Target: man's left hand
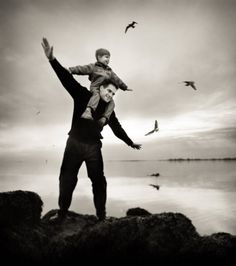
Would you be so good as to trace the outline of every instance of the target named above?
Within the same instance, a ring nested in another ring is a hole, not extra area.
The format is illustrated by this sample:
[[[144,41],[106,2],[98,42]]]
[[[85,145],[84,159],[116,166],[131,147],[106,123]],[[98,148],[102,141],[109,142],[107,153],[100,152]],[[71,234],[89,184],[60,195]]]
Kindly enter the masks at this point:
[[[143,144],[139,144],[133,143],[131,146],[132,148],[140,150],[142,145]]]

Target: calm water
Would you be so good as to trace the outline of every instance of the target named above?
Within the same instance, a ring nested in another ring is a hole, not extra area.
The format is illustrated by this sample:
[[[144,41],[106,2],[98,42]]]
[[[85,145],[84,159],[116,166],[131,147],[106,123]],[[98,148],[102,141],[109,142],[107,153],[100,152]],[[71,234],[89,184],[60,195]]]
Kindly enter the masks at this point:
[[[126,212],[129,208],[138,207],[144,208],[152,213],[169,212],[180,212],[189,217],[200,234],[209,234],[222,231],[236,235],[236,165],[235,161],[207,161],[193,162],[141,161],[130,162],[118,161],[105,161],[105,174],[107,178],[108,188],[107,210],[108,216],[122,217],[126,215]],[[40,195],[44,203],[43,214],[51,209],[58,208],[57,204],[58,190],[58,173],[37,175],[33,174],[23,174],[17,175],[8,173],[0,175],[0,183],[1,191],[7,191],[20,189],[34,191]],[[70,209],[79,213],[95,214],[92,198],[91,184],[87,176],[85,166],[83,166],[80,171],[77,186],[74,192],[73,201]],[[149,175],[159,172],[160,176],[154,177]],[[152,185],[159,185],[159,190],[149,185]]]

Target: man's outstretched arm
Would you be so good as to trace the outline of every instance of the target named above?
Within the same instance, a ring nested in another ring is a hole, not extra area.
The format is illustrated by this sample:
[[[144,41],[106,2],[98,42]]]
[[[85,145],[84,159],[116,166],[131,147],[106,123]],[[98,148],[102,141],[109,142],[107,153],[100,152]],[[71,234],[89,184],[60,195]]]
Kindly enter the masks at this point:
[[[80,97],[84,95],[89,93],[87,89],[85,87],[81,86],[79,82],[76,81],[73,77],[68,71],[68,70],[63,67],[57,60],[54,56],[53,51],[53,46],[51,46],[46,38],[43,38],[42,43],[41,43],[44,50],[45,54],[49,61],[51,65],[65,89],[66,89],[74,99],[75,95],[76,95]]]
[[[50,45],[47,39],[45,37],[42,39],[42,43],[41,44],[44,50],[46,56],[49,60],[50,61],[54,60],[55,58],[53,54],[53,46],[50,46]]]
[[[112,130],[116,137],[117,137],[123,141],[129,146],[135,149],[141,149],[141,144],[134,143],[128,136],[124,129],[122,127],[117,118],[115,114],[115,112],[113,112],[110,117],[108,124]]]

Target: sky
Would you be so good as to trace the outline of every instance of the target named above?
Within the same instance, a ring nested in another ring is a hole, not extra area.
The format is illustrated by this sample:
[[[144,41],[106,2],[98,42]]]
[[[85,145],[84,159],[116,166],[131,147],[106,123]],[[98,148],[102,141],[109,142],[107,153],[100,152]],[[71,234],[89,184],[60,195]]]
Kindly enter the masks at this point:
[[[102,47],[108,49],[111,53],[110,67],[134,91],[130,92],[118,91],[114,99],[116,114],[121,124],[133,142],[142,144],[142,150],[134,150],[115,137],[108,126],[103,131],[103,152],[104,160],[152,160],[174,158],[209,158],[236,157],[236,53],[235,49],[236,1],[226,0],[158,0],[135,1],[83,0],[9,0],[0,2],[0,60],[0,166],[2,170],[11,171],[20,167],[27,169],[29,165],[40,172],[42,163],[51,163],[52,169],[59,169],[72,117],[73,105],[71,97],[63,88],[49,64],[41,46],[42,37],[46,37],[54,48],[54,54],[61,64],[65,67],[95,63],[95,50]],[[75,76],[77,81],[89,89],[89,82],[87,76]],[[149,136],[143,136],[153,128],[155,119],[159,124],[159,131]],[[197,90],[184,86],[183,80],[192,80],[196,82]],[[125,27],[132,21],[137,21],[136,27],[125,34]]]

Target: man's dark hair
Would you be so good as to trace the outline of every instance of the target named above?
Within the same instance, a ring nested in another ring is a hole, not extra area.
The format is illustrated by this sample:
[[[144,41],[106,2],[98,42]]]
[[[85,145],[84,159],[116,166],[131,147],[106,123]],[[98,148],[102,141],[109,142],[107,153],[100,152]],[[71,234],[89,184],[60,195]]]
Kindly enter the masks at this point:
[[[116,89],[118,89],[118,85],[113,81],[109,79],[104,79],[101,84],[101,87],[103,85],[105,89],[109,84],[113,84],[111,85],[115,86]]]

